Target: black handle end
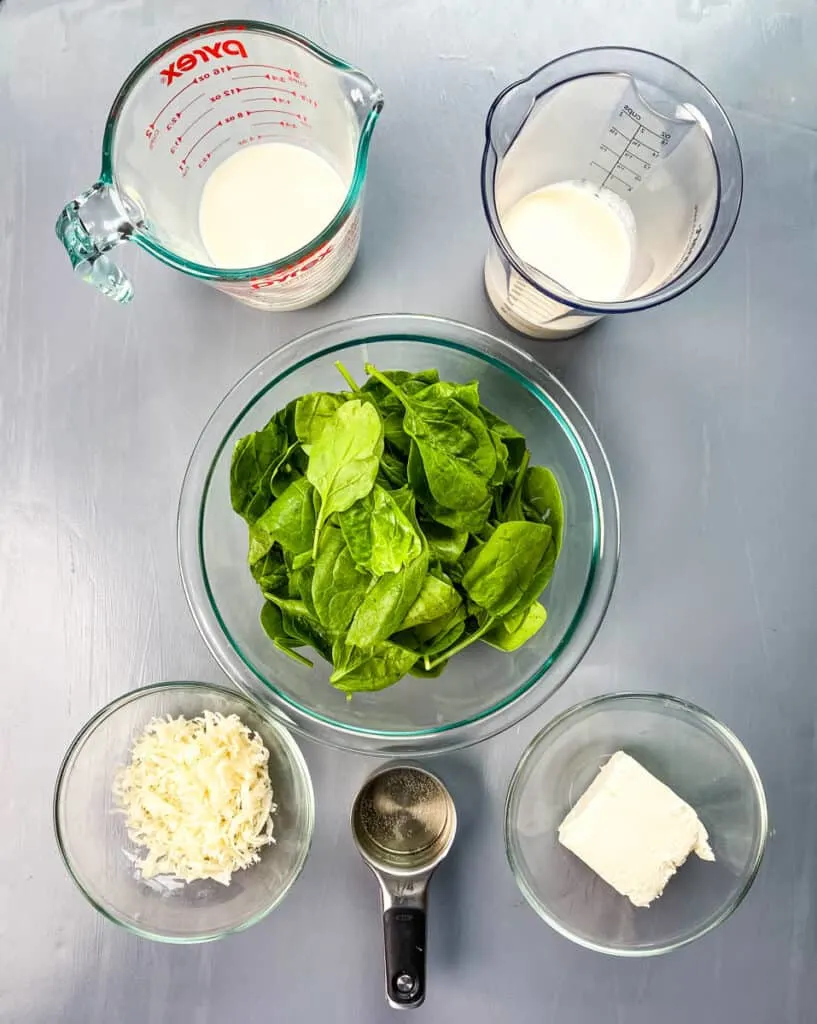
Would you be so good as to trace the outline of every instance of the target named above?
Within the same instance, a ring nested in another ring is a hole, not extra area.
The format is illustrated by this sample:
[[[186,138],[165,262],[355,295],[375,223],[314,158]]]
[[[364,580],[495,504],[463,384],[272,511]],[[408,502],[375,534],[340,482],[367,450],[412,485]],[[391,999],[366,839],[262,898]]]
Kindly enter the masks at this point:
[[[384,913],[384,926],[386,973],[386,990],[389,1001],[396,1006],[408,1008],[420,1006],[425,999],[426,917],[424,910],[413,907],[392,907]]]

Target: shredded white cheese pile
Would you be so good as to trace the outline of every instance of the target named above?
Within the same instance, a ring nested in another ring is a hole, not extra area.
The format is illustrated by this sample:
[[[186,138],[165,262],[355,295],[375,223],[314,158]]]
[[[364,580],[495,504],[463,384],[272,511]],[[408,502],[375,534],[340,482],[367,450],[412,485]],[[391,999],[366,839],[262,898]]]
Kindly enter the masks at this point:
[[[199,718],[154,718],[132,748],[131,763],[118,771],[113,788],[115,800],[124,813],[131,840],[147,849],[147,855],[136,863],[146,879],[165,873],[187,881],[210,878],[228,886],[233,872],[258,862],[258,850],[274,841],[272,815],[275,809],[268,769],[269,753],[259,736],[247,728],[238,717],[206,711]]]

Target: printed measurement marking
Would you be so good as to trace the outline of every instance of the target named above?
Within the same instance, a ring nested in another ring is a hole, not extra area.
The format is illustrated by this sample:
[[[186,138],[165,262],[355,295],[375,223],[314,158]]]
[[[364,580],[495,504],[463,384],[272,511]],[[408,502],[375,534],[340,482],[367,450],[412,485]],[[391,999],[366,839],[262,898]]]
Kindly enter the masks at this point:
[[[250,87],[237,87],[235,91],[240,92],[259,90],[265,90],[285,93],[294,97],[298,95],[294,90],[284,89],[274,86],[254,86]]]
[[[619,166],[621,161],[621,156],[626,153],[629,147],[642,127],[638,121],[636,121],[636,126],[632,136],[628,140],[622,154],[618,156],[613,165],[607,173],[601,185],[603,189],[610,178],[614,176],[614,173]],[[603,143],[601,148],[606,148]]]
[[[257,123],[258,127],[266,126],[285,127],[295,129],[302,125],[307,127],[311,126],[307,123],[302,121],[298,124],[282,119],[278,121],[262,122]],[[251,112],[252,113],[278,113],[274,110],[262,110]]]
[[[195,125],[206,116],[211,113],[209,108],[204,111],[204,112],[194,119],[182,133],[176,137],[170,147],[170,152],[172,156],[178,151],[179,146],[184,138]]]
[[[621,113],[637,124],[641,130],[650,134],[661,140],[664,145],[670,141],[670,133],[666,132],[657,132],[649,128],[641,122],[640,116],[625,106]]]
[[[200,93],[192,100],[184,106],[175,111],[165,126],[165,132],[169,132],[173,130],[179,122],[186,111],[196,102],[204,96],[204,93]]]
[[[259,90],[278,92],[283,93],[296,98],[298,94],[294,91],[273,86],[254,86],[252,87],[236,87],[226,88],[221,92],[210,96],[210,103],[212,104],[248,91]],[[272,98],[266,97],[267,101],[281,102],[289,104],[291,100],[283,100],[273,97]],[[247,102],[252,101],[252,98],[248,98]]]
[[[247,136],[239,140],[238,145],[240,146],[244,146],[262,139],[278,139],[277,135],[270,133],[261,133]]]
[[[286,68],[278,66],[261,63],[255,64],[241,64],[241,70],[252,67],[261,68],[265,68],[276,71],[279,71],[288,75],[293,78],[297,79],[302,86],[306,86],[306,82],[302,79],[301,73],[296,70],[291,68]]]
[[[181,94],[198,82],[194,79],[175,94],[161,109],[154,118],[149,125],[149,129],[155,128],[162,115],[175,101]]]
[[[218,143],[213,149],[204,155],[197,165],[198,169],[202,169],[210,160],[217,151],[229,141],[229,137]]]
[[[249,75],[233,76],[233,81],[255,79],[264,79],[284,84],[296,84],[303,88],[307,87],[307,83],[301,79],[296,79],[290,76],[285,76],[267,73],[258,73]]]
[[[191,154],[201,143],[205,138],[218,128],[223,126],[223,122],[220,120],[214,125],[210,127],[190,148],[180,162],[180,167],[186,164]]]

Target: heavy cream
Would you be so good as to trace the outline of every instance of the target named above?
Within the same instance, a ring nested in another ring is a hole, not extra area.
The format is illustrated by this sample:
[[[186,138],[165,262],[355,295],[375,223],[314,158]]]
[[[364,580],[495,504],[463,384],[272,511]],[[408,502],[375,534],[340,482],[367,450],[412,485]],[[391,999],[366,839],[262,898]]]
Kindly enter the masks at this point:
[[[283,259],[307,245],[326,228],[338,212],[346,197],[347,185],[332,165],[316,153],[294,144],[273,142],[251,146],[237,151],[215,169],[206,182],[200,199],[199,226],[203,243],[215,266],[234,269],[258,266]]]

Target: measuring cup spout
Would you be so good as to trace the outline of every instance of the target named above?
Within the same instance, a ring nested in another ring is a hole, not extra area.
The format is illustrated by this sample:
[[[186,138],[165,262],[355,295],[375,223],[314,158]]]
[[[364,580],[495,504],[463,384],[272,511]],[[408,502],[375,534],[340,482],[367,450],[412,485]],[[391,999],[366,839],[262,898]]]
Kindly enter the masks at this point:
[[[358,122],[362,125],[369,119],[372,114],[377,115],[382,111],[384,100],[383,93],[376,83],[358,69],[350,67],[342,73],[348,87],[348,95],[352,103]]]
[[[64,246],[74,269],[84,280],[115,301],[126,303],[133,298],[133,287],[127,275],[104,254],[127,239],[143,220],[141,214],[130,200],[126,200],[113,185],[100,181],[64,207],[55,225],[56,234]]]

